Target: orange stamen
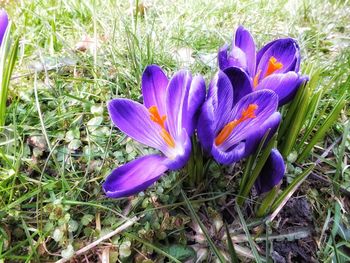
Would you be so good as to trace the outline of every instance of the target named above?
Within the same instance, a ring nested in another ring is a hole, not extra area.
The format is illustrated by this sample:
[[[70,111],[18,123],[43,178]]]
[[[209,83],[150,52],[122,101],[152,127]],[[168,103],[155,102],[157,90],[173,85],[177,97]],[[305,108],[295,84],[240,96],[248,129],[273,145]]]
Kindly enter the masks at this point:
[[[229,136],[232,132],[235,127],[239,124],[248,119],[257,117],[256,116],[255,113],[255,111],[258,107],[258,105],[256,104],[248,104],[250,105],[246,108],[248,109],[243,110],[242,115],[239,119],[231,121],[226,125],[225,126],[217,136],[215,139],[215,145],[218,146],[222,144]]]
[[[275,72],[275,71],[280,69],[284,66],[283,65],[280,61],[279,63],[276,58],[272,56],[271,56],[268,63],[268,67],[264,77],[268,76]]]
[[[160,116],[157,106],[151,106],[149,109],[150,115],[150,119],[154,122],[161,126],[164,130],[165,129],[165,125],[166,115]]]
[[[253,80],[253,85],[254,89],[257,87],[260,75],[262,70],[260,69],[259,69]]]
[[[166,115],[160,116],[158,109],[156,106],[152,106],[149,108],[150,118],[151,120],[156,123],[161,127],[161,130],[160,134],[163,139],[169,147],[174,148],[175,148],[175,142],[174,140],[165,127]]]
[[[167,130],[163,129],[162,130],[160,133],[161,136],[167,144],[169,146],[172,148],[175,148],[175,142],[174,140]]]

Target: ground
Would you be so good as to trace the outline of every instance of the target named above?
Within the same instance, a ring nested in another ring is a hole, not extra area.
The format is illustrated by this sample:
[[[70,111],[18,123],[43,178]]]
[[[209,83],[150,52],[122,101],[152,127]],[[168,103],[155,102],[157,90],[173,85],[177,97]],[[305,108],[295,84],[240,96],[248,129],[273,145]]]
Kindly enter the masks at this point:
[[[350,228],[348,219],[350,188],[350,175],[347,161],[350,155],[349,130],[349,105],[345,104],[327,131],[302,161],[297,161],[298,148],[308,144],[325,123],[334,106],[343,96],[347,102],[350,96],[343,92],[349,90],[350,38],[350,7],[347,1],[304,0],[300,1],[105,1],[63,1],[1,1],[15,25],[14,36],[20,36],[18,59],[12,78],[7,103],[6,123],[0,137],[0,262],[52,262],[69,256],[124,224],[126,219],[136,218],[136,222],[124,231],[73,257],[71,262],[98,262],[109,257],[111,262],[148,262],[187,261],[192,262],[195,255],[207,262],[215,261],[215,254],[208,244],[210,238],[221,253],[228,257],[224,220],[228,225],[237,253],[241,261],[265,261],[266,247],[270,247],[272,258],[277,262],[346,262],[350,260],[346,254],[349,250]],[[216,69],[216,52],[221,45],[230,41],[237,25],[243,25],[251,31],[259,47],[275,38],[289,36],[298,40],[302,56],[302,72],[318,76],[315,90],[324,90],[314,116],[316,126],[302,125],[297,137],[297,143],[288,159],[288,172],[282,188],[286,188],[292,177],[313,163],[317,165],[270,225],[254,217],[254,204],[260,200],[252,193],[251,197],[238,212],[234,202],[244,162],[229,167],[219,168],[213,163],[201,185],[179,187],[186,172],[170,172],[150,190],[130,198],[114,200],[106,198],[101,188],[102,182],[112,169],[128,161],[152,151],[125,136],[111,124],[106,107],[107,101],[118,96],[141,100],[140,81],[143,70],[149,64],[160,64],[169,76],[181,68],[188,68],[193,72],[203,74],[208,84]],[[209,237],[202,232],[201,225],[207,229]],[[310,136],[303,137],[312,126]],[[190,199],[184,202],[183,193]]]

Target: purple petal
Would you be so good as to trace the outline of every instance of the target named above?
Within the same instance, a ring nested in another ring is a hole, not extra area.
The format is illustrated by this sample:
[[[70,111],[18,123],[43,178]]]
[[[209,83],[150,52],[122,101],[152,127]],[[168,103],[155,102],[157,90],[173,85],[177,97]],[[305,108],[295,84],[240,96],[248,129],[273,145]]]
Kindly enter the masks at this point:
[[[243,69],[235,67],[229,67],[224,70],[224,72],[228,77],[230,80],[231,84],[233,88],[233,104],[235,105],[240,99],[253,91],[252,82],[251,84],[251,79],[248,75]]]
[[[275,113],[278,105],[278,96],[273,91],[267,90],[260,90],[251,93],[242,98],[235,106],[232,112],[231,118],[226,122],[228,123],[231,121],[239,119],[241,117],[243,110],[247,109],[250,104],[255,104],[259,107],[255,111],[256,117],[248,119],[239,124],[235,127],[230,135],[219,147],[221,150],[226,151],[230,149],[231,147],[248,138],[253,134],[259,131],[259,127],[273,114]]]
[[[117,198],[129,196],[137,193],[144,190],[150,186],[162,176],[164,172],[168,170],[168,167],[164,163],[167,158],[157,155],[148,155],[130,162],[112,171],[112,172],[107,178],[103,185],[103,189],[107,196],[113,198]]]
[[[276,92],[279,97],[279,107],[287,103],[293,99],[299,88],[302,84],[306,82],[307,77],[303,76],[299,76],[296,72],[290,71],[292,72],[285,73],[273,74],[263,79],[258,85],[256,89],[258,90],[263,89],[270,89]]]
[[[151,121],[149,113],[145,106],[141,104],[128,99],[113,99],[108,104],[108,108],[109,114],[113,122],[119,129],[132,138],[144,144],[160,150],[166,154],[166,149],[168,148],[164,141],[160,135],[161,128],[153,122]]]
[[[2,44],[3,38],[5,34],[8,24],[8,16],[5,10],[3,9],[1,9],[0,12],[0,45]]]
[[[205,82],[202,76],[198,75],[193,78],[189,91],[187,105],[186,107],[187,109],[183,111],[183,128],[185,128],[190,137],[193,133],[196,126],[200,108],[204,102],[205,98],[206,91]]]
[[[243,26],[239,26],[237,30],[236,29],[235,42],[235,46],[239,48],[244,52],[246,61],[246,65],[248,73],[250,76],[254,76],[256,64],[256,49],[254,40],[249,31],[244,28]]]
[[[189,159],[192,148],[192,145],[191,140],[186,131],[186,129],[183,129],[181,136],[181,137],[176,138],[176,147],[170,151],[171,155],[167,156],[168,158],[165,163],[166,166],[171,170],[175,170],[180,169],[185,166]]]
[[[165,105],[166,99],[166,88],[168,85],[168,79],[163,71],[159,66],[155,65],[147,66],[142,76],[142,89],[144,104],[146,108],[150,108],[152,106],[156,106],[161,116],[166,115],[166,109]]]
[[[206,102],[202,105],[201,113],[199,118],[197,131],[199,140],[206,151],[210,152],[213,142],[215,133],[219,132],[218,129],[222,127],[226,122],[230,115],[233,105],[233,90],[230,81],[226,75],[220,70],[213,78],[210,83],[209,87],[208,98]]]
[[[228,57],[228,52],[229,46],[226,44],[221,47],[220,48],[218,52],[218,64],[220,69],[222,70],[230,66],[229,64]]]
[[[241,142],[231,147],[232,148],[227,151],[223,151],[220,147],[218,147],[214,144],[211,152],[214,158],[218,163],[226,165],[233,164],[231,163],[237,162],[242,159],[245,158],[246,147],[246,143],[245,142]]]
[[[244,158],[247,157],[256,151],[261,141],[267,132],[269,131],[267,138],[266,138],[264,146],[265,146],[276,132],[279,126],[281,119],[281,115],[279,112],[275,112],[262,124],[259,126],[255,133],[251,133],[249,137],[246,140],[246,150]]]
[[[285,173],[285,166],[282,155],[281,155],[277,149],[272,149],[268,159],[265,164],[260,174],[255,183],[255,186],[259,194],[261,194],[269,191],[273,189],[272,188],[280,183]]]
[[[166,92],[166,98],[167,126],[170,134],[175,138],[180,136],[182,132],[183,124],[184,120],[182,119],[187,112],[187,103],[189,95],[189,91],[191,86],[192,77],[189,71],[181,70],[174,75],[170,81],[168,88]]]
[[[229,46],[225,44],[225,45],[220,48],[218,52],[218,60],[219,68],[222,70],[226,69],[226,68],[234,66],[239,67],[245,69],[247,69],[247,60],[246,55],[239,47],[233,46],[229,52]]]
[[[264,77],[268,66],[269,61],[272,56],[276,58],[278,62],[281,62],[284,66],[280,69],[275,71],[274,73],[284,73],[290,71],[295,71],[299,69],[300,63],[300,54],[299,47],[294,39],[288,38],[282,38],[284,39],[279,39],[269,43],[260,50],[257,55],[257,68],[256,73],[261,69],[260,80]]]

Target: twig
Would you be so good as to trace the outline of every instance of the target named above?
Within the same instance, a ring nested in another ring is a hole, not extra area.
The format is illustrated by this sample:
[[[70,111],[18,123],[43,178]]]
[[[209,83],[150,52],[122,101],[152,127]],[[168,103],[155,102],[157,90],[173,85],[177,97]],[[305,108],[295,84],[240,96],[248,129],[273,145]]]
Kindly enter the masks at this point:
[[[137,222],[138,218],[136,216],[131,219],[127,221],[123,224],[113,231],[100,238],[86,246],[75,252],[72,256],[72,257],[81,255],[85,253],[96,246],[100,243],[104,241],[121,232],[126,229],[132,225],[136,222]],[[71,259],[63,258],[55,262],[58,263],[64,263],[69,261]]]

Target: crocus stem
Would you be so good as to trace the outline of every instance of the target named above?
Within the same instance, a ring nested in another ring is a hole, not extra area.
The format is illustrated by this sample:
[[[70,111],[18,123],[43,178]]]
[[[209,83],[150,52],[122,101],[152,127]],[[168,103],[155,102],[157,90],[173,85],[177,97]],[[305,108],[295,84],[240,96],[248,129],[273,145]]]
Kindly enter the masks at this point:
[[[240,190],[239,194],[237,198],[237,204],[241,206],[248,195],[250,191],[261,171],[264,165],[270,154],[272,148],[273,148],[275,143],[276,135],[268,142],[268,143],[265,148],[262,152],[260,157],[257,163],[253,169],[250,175],[249,179],[246,183],[243,188],[240,188]]]
[[[262,217],[269,213],[272,204],[276,198],[278,193],[279,187],[275,186],[267,194],[262,201],[256,213],[257,218],[258,217]]]
[[[194,135],[192,138],[192,151],[189,162],[188,162],[187,166],[188,178],[187,182],[191,187],[196,186],[198,186],[203,180],[204,172],[205,170],[203,164],[203,155],[202,150],[195,137]]]

